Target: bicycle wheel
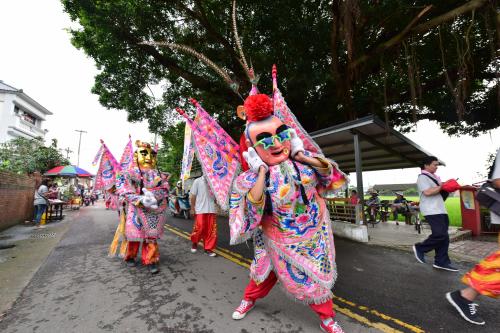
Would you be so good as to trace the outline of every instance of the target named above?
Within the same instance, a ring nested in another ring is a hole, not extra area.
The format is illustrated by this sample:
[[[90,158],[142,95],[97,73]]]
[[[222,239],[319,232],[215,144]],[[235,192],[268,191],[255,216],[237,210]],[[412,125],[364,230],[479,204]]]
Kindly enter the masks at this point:
[[[414,224],[415,226],[415,228],[419,235],[420,233],[421,235],[422,227],[421,222],[418,216],[416,215],[412,215],[411,218],[410,222]]]

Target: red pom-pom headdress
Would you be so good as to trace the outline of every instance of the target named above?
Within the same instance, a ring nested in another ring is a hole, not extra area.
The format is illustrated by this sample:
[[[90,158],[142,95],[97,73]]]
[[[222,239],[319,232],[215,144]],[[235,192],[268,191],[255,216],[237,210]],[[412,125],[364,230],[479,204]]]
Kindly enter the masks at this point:
[[[247,98],[244,103],[245,114],[247,122],[253,122],[262,120],[267,118],[273,115],[273,104],[271,100],[267,95],[263,94],[255,94],[257,95],[252,95]]]

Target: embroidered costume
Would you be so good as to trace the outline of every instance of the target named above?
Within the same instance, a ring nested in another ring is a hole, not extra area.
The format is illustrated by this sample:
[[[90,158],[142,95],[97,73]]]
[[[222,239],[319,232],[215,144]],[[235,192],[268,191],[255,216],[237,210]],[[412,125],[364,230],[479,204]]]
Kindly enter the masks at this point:
[[[117,192],[122,200],[126,203],[125,234],[128,244],[127,251],[124,259],[130,266],[134,266],[140,245],[142,242],[142,263],[149,266],[152,273],[158,273],[159,251],[157,241],[163,234],[163,228],[166,218],[165,212],[167,205],[168,184],[163,181],[159,172],[155,169],[156,165],[156,153],[149,144],[138,141],[136,144],[138,148],[135,154],[136,165],[126,171],[122,171],[117,175],[116,182]]]
[[[336,279],[335,252],[332,232],[329,215],[324,200],[319,196],[317,187],[327,188],[332,181],[333,168],[329,166],[329,173],[323,176],[309,166],[288,159],[280,164],[269,167],[269,186],[264,198],[258,202],[253,201],[249,191],[255,184],[258,175],[250,170],[237,177],[230,203],[230,220],[231,244],[239,244],[254,235],[255,256],[250,269],[250,276],[255,282],[260,283],[267,279],[271,270],[275,271],[286,292],[295,298],[309,304],[313,303],[318,304],[331,299],[331,290]],[[308,205],[303,202],[299,187],[299,179],[304,188]],[[265,203],[268,196],[272,205],[272,211],[265,214]]]
[[[237,244],[253,238],[255,255],[250,271],[251,279],[245,290],[241,304],[233,314],[233,319],[242,319],[255,304],[255,300],[264,297],[279,280],[288,295],[309,305],[321,318],[321,328],[328,332],[344,332],[334,319],[334,315],[331,289],[337,277],[334,242],[329,214],[321,194],[342,188],[347,179],[333,161],[325,159],[320,149],[298,122],[287,106],[277,86],[275,66],[273,69],[273,98],[260,94],[254,85],[243,107],[238,107],[238,115],[247,121],[245,132],[238,144],[193,100],[198,110],[194,121],[188,118],[184,111],[178,109],[192,129],[193,145],[208,183],[221,207],[228,207],[227,199],[231,188],[229,207],[231,244]],[[250,169],[237,176],[237,171],[241,165],[241,155]]]

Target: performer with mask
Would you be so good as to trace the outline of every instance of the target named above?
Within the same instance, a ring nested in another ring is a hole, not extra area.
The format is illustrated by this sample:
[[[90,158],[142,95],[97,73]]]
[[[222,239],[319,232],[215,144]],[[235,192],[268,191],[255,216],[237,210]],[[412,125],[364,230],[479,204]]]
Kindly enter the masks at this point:
[[[247,123],[245,133],[248,150],[243,155],[250,169],[238,176],[235,182],[230,202],[230,218],[231,244],[242,243],[253,236],[255,249],[255,257],[251,266],[250,275],[251,279],[245,290],[241,303],[231,316],[237,320],[242,319],[255,305],[256,300],[265,297],[277,282],[281,283],[286,293],[309,306],[321,319],[320,328],[326,332],[344,332],[335,319],[331,291],[337,275],[334,244],[329,215],[325,202],[319,195],[320,191],[328,187],[339,178],[340,173],[335,164],[319,155],[308,152],[304,149],[304,145],[294,128],[290,127],[273,114],[273,103],[265,93],[248,96],[244,104]]]
[[[159,249],[157,241],[162,235],[166,216],[164,212],[167,207],[166,196],[168,192],[168,184],[163,181],[157,167],[156,150],[148,143],[136,141],[136,150],[134,154],[135,163],[133,167],[118,173],[116,181],[117,192],[124,201],[128,204],[126,217],[125,232],[128,243],[126,254],[124,259],[128,266],[136,266],[136,258],[142,242],[142,264],[148,266],[152,274],[158,273]]]

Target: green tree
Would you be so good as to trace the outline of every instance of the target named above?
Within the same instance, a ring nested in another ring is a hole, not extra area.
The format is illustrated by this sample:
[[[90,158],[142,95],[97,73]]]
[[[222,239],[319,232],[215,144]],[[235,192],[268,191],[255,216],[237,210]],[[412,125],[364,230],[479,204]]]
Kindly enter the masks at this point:
[[[22,174],[30,174],[36,172],[43,173],[54,167],[61,165],[66,165],[71,163],[57,150],[57,140],[53,138],[51,146],[46,147],[41,139],[27,139],[20,137],[1,144],[0,145],[0,170],[4,170]]]
[[[163,147],[159,149],[157,157],[158,159],[158,167],[161,171],[165,171],[171,173],[170,184],[175,184],[179,178],[181,169],[182,158],[183,158],[184,137],[185,123],[178,123],[170,128],[170,130],[165,132],[162,136]]]
[[[436,120],[448,134],[475,134],[500,126],[500,61],[497,51],[500,47],[500,20],[498,12],[498,0],[371,0],[367,1],[353,0],[240,0],[236,9],[241,42],[257,73],[261,74],[260,88],[262,92],[270,93],[270,69],[273,62],[278,65],[280,85],[289,105],[307,130],[311,131],[374,113],[406,131],[419,119]],[[66,13],[81,27],[70,30],[73,44],[95,60],[99,71],[92,90],[105,107],[127,110],[130,121],[148,119],[152,130],[162,132],[176,121],[172,110],[190,96],[201,100],[208,111],[217,114],[221,123],[236,136],[241,123],[233,113],[242,98],[227,84],[231,82],[239,86],[239,94],[245,96],[250,84],[233,36],[231,2],[216,0],[122,0],[108,1],[86,0],[62,0]],[[179,45],[190,47],[212,60],[226,76],[225,80],[214,71]],[[178,45],[166,47],[140,44],[145,41],[164,41]],[[163,88],[163,96],[155,98],[150,89],[157,84]]]

